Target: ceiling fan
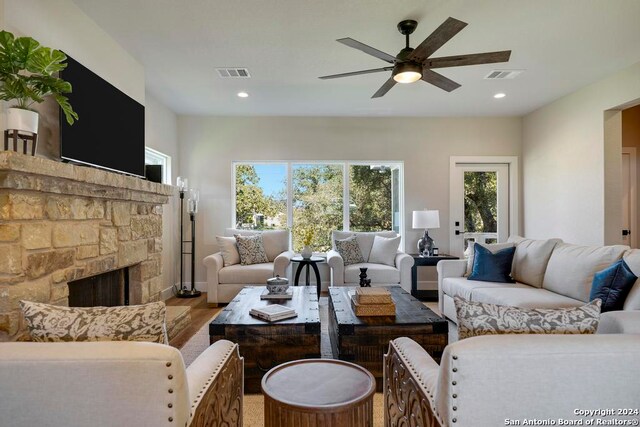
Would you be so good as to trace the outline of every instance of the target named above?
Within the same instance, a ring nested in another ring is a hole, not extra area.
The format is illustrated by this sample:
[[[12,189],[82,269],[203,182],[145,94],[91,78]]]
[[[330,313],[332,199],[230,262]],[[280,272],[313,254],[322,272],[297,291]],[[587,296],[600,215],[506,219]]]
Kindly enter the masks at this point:
[[[392,71],[392,75],[374,94],[371,98],[378,98],[383,96],[397,83],[410,83],[421,80],[436,86],[448,92],[457,89],[461,85],[432,70],[438,68],[506,62],[510,59],[511,50],[433,58],[429,57],[465,27],[466,23],[450,17],[414,49],[409,46],[409,37],[417,27],[417,20],[403,20],[397,25],[399,32],[405,36],[406,46],[395,57],[351,38],[342,38],[337,41],[394,65],[380,68],[318,77],[322,79],[331,79],[387,71]]]

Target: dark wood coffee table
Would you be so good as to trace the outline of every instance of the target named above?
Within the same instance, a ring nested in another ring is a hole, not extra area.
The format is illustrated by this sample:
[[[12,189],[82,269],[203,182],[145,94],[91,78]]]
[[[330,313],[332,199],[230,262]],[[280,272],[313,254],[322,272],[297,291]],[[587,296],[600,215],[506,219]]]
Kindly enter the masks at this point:
[[[238,294],[209,325],[210,343],[223,339],[239,344],[240,353],[244,360],[245,393],[259,393],[261,380],[264,374],[277,365],[294,360],[320,357],[320,321],[317,296],[315,287],[293,287],[293,298],[289,300],[260,300],[260,294],[265,290],[265,286],[249,286],[242,289]],[[263,307],[275,303],[291,307],[296,310],[298,317],[270,323],[251,316],[249,312],[252,308]]]
[[[329,292],[329,334],[334,358],[355,363],[369,370],[375,376],[379,392],[382,386],[383,368],[383,356],[389,347],[389,341],[399,337],[408,337],[420,344],[438,363],[448,342],[448,322],[436,314],[399,286],[388,286],[396,307],[396,316],[364,317],[356,317],[351,306],[349,291],[355,291],[355,287],[330,287]]]

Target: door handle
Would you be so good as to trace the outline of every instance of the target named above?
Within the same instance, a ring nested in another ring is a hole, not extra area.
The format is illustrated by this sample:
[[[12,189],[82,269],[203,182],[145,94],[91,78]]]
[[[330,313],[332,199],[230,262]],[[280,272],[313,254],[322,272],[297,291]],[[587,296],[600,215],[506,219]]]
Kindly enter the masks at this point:
[[[622,234],[623,236],[627,236],[631,234],[631,230],[627,229],[623,229],[625,230],[622,230]]]

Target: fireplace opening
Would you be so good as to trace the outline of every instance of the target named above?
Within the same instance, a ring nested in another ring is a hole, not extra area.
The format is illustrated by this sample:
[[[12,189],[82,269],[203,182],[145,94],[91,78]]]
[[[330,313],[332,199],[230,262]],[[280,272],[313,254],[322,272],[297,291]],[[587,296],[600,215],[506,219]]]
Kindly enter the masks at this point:
[[[70,282],[68,283],[69,291],[69,307],[84,307],[129,305],[129,274],[128,267]]]

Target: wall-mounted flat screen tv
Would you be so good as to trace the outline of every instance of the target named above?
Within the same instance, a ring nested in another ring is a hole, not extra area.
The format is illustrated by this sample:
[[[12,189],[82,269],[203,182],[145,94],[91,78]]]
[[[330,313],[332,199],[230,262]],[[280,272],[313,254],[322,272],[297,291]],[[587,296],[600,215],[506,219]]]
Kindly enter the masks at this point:
[[[69,56],[67,66],[60,74],[61,78],[71,83],[73,92],[68,94],[69,102],[80,118],[72,125],[68,124],[61,110],[60,114],[60,149],[62,159],[98,167],[127,174],[144,177],[145,173],[145,107]]]

